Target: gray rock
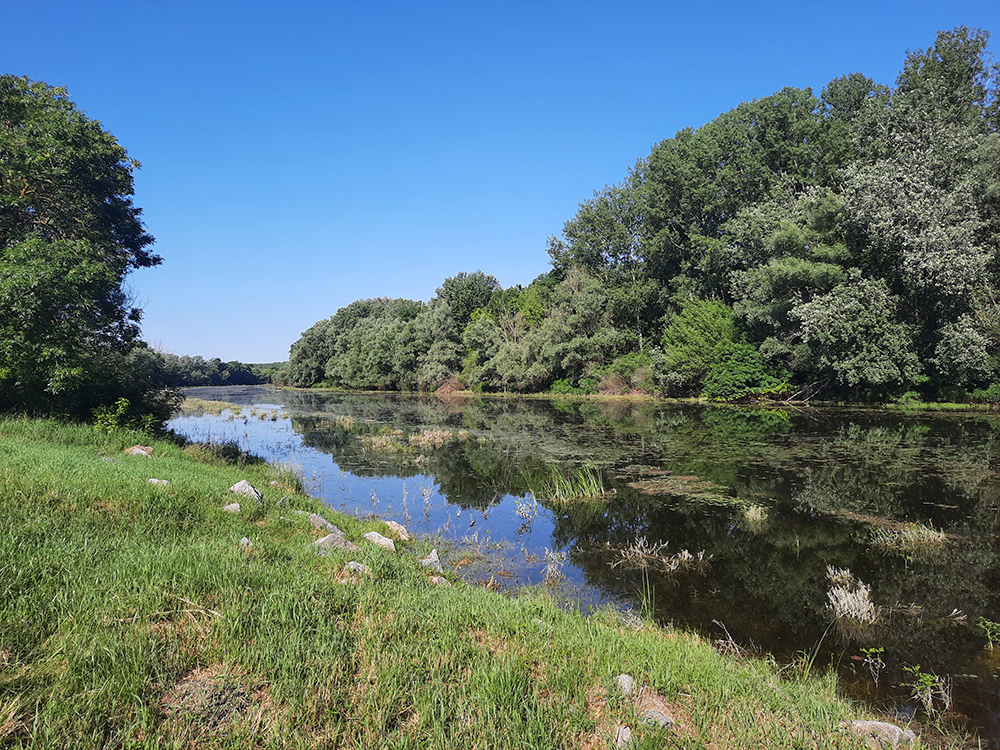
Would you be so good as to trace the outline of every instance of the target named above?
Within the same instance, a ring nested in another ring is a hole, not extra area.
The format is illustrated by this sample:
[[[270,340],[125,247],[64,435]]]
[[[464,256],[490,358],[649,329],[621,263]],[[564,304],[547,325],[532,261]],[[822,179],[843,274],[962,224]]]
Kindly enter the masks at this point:
[[[151,484],[156,485],[170,485],[170,481],[156,478],[151,478],[147,481]]]
[[[249,551],[253,548],[253,544],[247,537],[243,537],[240,541],[240,545],[244,550]]]
[[[114,463],[118,463],[117,459],[110,457],[106,457],[106,456],[101,458],[102,462]]]
[[[241,507],[239,503],[233,503],[223,507],[224,511],[232,513],[241,513]]]
[[[377,532],[371,531],[373,532],[368,532],[363,535],[366,539],[379,546],[390,551],[396,552],[395,546],[393,541],[382,535]]]
[[[331,533],[326,536],[312,543],[312,547],[316,548],[318,554],[327,554],[338,549],[355,550],[359,548],[351,542],[341,533]]]
[[[635,690],[635,680],[630,675],[622,673],[616,678],[616,682],[623,696],[631,696]]]
[[[277,507],[288,507],[290,503],[291,499],[289,496],[283,496],[277,503]]]
[[[409,541],[411,538],[406,528],[397,522],[393,521],[383,521],[390,529],[396,533],[400,541]]]
[[[354,561],[347,562],[346,568],[351,571],[362,575],[366,575],[372,572],[370,567],[364,564]]]
[[[326,531],[330,533],[338,533],[343,535],[343,531],[318,514],[313,513],[308,516],[310,523],[317,529]]]
[[[420,559],[420,562],[423,567],[428,568],[440,574],[444,572],[444,570],[439,557],[437,549],[435,547],[427,557]]]
[[[902,728],[890,723],[877,721],[855,720],[848,725],[855,734],[868,740],[869,747],[881,750],[882,748],[913,747],[917,738],[912,730]]]
[[[259,503],[263,503],[264,497],[262,493],[254,487],[246,480],[242,480],[230,487],[231,491],[255,500]]]
[[[674,723],[673,719],[665,713],[661,711],[653,709],[648,709],[642,713],[641,724],[654,724],[663,727],[669,727]]]
[[[626,726],[620,726],[616,732],[614,741],[616,748],[628,748],[632,743],[632,732],[630,727]]]
[[[447,587],[451,586],[450,582],[445,578],[441,576],[433,576],[429,578],[429,579],[432,584],[437,585],[442,585]]]

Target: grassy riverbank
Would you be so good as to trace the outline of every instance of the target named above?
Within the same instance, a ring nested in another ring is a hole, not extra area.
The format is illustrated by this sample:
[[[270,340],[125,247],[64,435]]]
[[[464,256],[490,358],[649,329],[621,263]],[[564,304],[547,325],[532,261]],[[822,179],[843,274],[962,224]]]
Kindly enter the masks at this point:
[[[611,748],[618,727],[632,727],[635,748],[859,747],[838,724],[859,716],[858,708],[836,698],[834,677],[724,655],[696,636],[661,629],[608,612],[588,619],[559,610],[541,590],[510,599],[453,579],[453,586],[435,585],[414,558],[428,552],[421,541],[399,542],[395,554],[363,540],[364,531],[393,535],[381,521],[339,517],[302,492],[294,474],[259,463],[233,465],[240,457],[127,433],[102,434],[91,428],[44,421],[0,420],[0,747],[188,747]],[[296,510],[319,511],[361,548],[320,558],[308,545],[321,535]],[[229,487],[244,477],[266,494],[263,509],[230,493]],[[631,674],[643,689],[638,699],[623,697],[615,679],[621,672]],[[639,723],[650,708],[673,717],[672,730]],[[136,442],[152,447],[152,457],[124,454]],[[369,574],[352,574],[345,565],[353,559],[372,568]],[[221,507],[242,500],[243,513],[226,513]]]

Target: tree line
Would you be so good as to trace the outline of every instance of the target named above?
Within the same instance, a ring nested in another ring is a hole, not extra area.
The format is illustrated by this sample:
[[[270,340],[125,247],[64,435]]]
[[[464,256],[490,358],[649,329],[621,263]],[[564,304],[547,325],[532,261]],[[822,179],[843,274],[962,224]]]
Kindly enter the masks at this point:
[[[526,286],[503,287],[482,270],[447,278],[429,303],[397,299],[358,300],[309,328],[291,348],[289,364],[277,376],[289,385],[373,389],[470,388],[483,391],[642,392],[729,400],[802,394],[861,400],[1000,398],[1000,135],[997,130],[1000,69],[988,51],[988,32],[960,27],[938,33],[933,46],[909,52],[893,88],[855,72],[830,81],[817,96],[811,89],[785,88],[765,98],[742,103],[699,128],[684,128],[637,161],[620,183],[598,190],[547,244],[552,269]]]

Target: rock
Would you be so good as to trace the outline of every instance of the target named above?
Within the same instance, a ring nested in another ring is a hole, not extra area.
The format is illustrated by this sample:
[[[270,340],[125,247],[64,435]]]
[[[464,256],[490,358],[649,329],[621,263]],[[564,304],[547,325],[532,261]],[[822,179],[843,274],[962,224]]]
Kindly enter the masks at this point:
[[[363,536],[368,540],[387,550],[395,552],[396,551],[394,543],[392,540],[374,531],[365,533]]]
[[[445,578],[441,576],[431,576],[429,579],[432,584],[436,585],[451,586],[450,582]]]
[[[156,485],[170,485],[170,481],[156,478],[151,478],[147,481],[151,484]]]
[[[341,533],[331,533],[326,536],[312,543],[312,547],[316,548],[318,554],[329,554],[331,551],[339,549],[356,550],[359,548],[351,542]]]
[[[233,503],[223,507],[224,511],[232,513],[241,513],[241,507],[239,503]]]
[[[258,503],[263,504],[264,497],[262,493],[254,487],[246,480],[242,480],[230,487],[230,491],[257,500]]]
[[[655,724],[661,727],[670,727],[674,722],[672,718],[662,711],[654,709],[648,709],[643,712],[641,720],[641,724]]]
[[[134,446],[127,448],[124,452],[129,455],[140,455],[148,457],[151,457],[153,452],[153,448],[149,446],[134,445]]]
[[[240,545],[244,550],[248,551],[252,550],[253,546],[252,542],[247,537],[243,537],[240,541]]]
[[[440,574],[444,572],[444,570],[439,557],[437,549],[435,547],[427,557],[420,559],[420,562],[423,567],[428,568]]]
[[[400,524],[394,521],[383,521],[390,529],[396,533],[400,541],[409,541],[411,538],[406,528]]]
[[[635,681],[630,675],[622,673],[616,679],[617,684],[623,696],[628,696],[632,695],[635,689]]]
[[[279,482],[273,480],[269,482],[269,486],[273,486],[275,487],[279,486]]]
[[[902,728],[890,723],[877,721],[855,720],[848,725],[855,734],[868,740],[869,747],[881,750],[882,748],[913,747],[917,738],[912,730]]]
[[[277,507],[288,507],[290,503],[291,499],[289,496],[283,496],[277,503]]]
[[[362,575],[366,575],[372,572],[370,567],[364,564],[354,561],[347,562],[346,568],[351,571]]]
[[[117,459],[110,457],[103,457],[100,459],[104,462],[114,463],[118,463]]]
[[[310,523],[317,529],[326,531],[330,533],[338,533],[343,535],[343,531],[318,514],[313,513],[308,516]]]
[[[616,732],[614,741],[616,748],[628,748],[632,743],[632,732],[630,727],[626,726],[619,726]]]

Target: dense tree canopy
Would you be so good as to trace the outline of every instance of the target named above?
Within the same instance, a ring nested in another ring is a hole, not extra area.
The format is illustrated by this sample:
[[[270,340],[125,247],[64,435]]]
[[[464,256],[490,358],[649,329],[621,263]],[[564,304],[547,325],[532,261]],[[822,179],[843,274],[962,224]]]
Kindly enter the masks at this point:
[[[61,413],[89,418],[95,408],[128,397],[135,408],[163,417],[168,403],[159,393],[161,383],[151,376],[139,337],[140,310],[132,306],[122,283],[132,269],[157,265],[162,260],[148,250],[154,239],[146,233],[133,202],[133,170],[139,166],[112,135],[77,109],[64,90],[25,78],[0,75],[0,409]]]
[[[402,353],[388,358],[399,371],[378,386],[434,388],[449,369],[473,388],[502,391],[621,389],[622,373],[631,373],[632,387],[664,393],[732,399],[806,391],[841,397],[887,399],[907,395],[964,397],[1000,380],[1000,70],[987,50],[988,32],[961,27],[939,33],[932,47],[909,52],[893,89],[854,71],[828,82],[818,97],[809,89],[788,88],[738,106],[699,128],[684,128],[637,161],[621,183],[598,190],[547,245],[553,270],[526,288],[503,289],[482,271],[448,278],[427,310],[437,310],[441,344],[411,334],[385,339]],[[332,323],[319,323],[295,345],[288,381],[310,386],[334,371]],[[434,377],[416,377],[419,360],[436,346]],[[370,336],[365,346],[381,346]]]

